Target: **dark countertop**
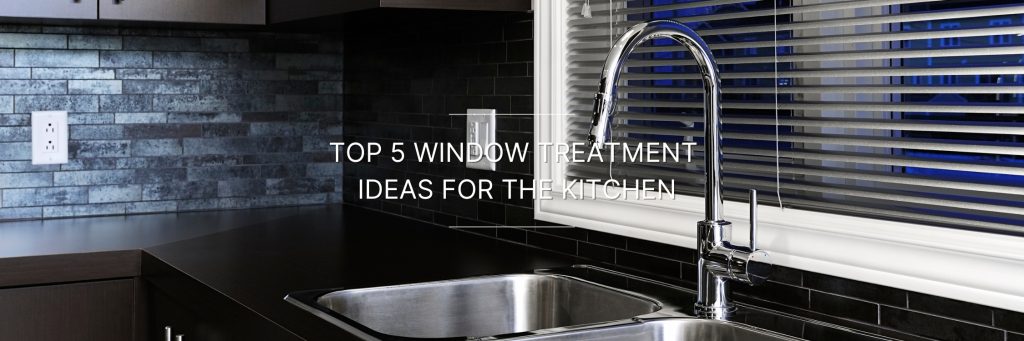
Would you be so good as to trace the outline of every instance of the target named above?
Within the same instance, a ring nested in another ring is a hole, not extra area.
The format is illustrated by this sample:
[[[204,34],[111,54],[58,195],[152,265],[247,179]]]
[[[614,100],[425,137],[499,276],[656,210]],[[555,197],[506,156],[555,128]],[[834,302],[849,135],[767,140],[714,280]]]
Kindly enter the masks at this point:
[[[147,247],[193,238],[254,224],[279,217],[298,214],[299,208],[279,208],[258,210],[162,214],[3,222],[0,228],[0,287],[69,282],[101,279],[135,277],[140,275],[140,250]]]
[[[0,223],[0,272],[13,275],[0,279],[0,286],[25,285],[144,275],[158,289],[181,292],[181,296],[198,304],[221,302],[205,306],[213,312],[223,311],[245,327],[258,324],[285,331],[283,339],[334,340],[352,339],[346,331],[283,300],[285,294],[303,290],[391,285],[483,275],[530,272],[536,269],[557,268],[587,262],[583,259],[467,233],[359,208],[347,207],[315,207],[88,218]],[[791,333],[806,330],[805,323],[790,317],[752,313],[744,321],[760,327]],[[827,328],[829,339],[878,340]]]
[[[293,207],[255,210],[220,211],[139,215],[16,221],[0,223],[0,258],[26,257],[139,249],[224,231],[298,213],[300,209]]]
[[[328,209],[304,209],[301,214],[266,221],[259,224],[172,243],[144,248],[147,253],[238,302],[265,318],[306,339],[344,339],[348,335],[339,328],[283,300],[289,292],[314,289],[387,285],[457,278],[470,276],[531,271],[535,269],[568,266],[580,261],[575,258],[391,216],[355,208],[347,207]]]

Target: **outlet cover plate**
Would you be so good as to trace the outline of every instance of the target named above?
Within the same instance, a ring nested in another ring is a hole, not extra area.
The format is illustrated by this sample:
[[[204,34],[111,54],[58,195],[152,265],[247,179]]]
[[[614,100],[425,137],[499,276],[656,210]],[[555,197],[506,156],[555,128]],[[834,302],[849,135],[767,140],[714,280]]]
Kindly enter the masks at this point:
[[[488,145],[496,142],[496,109],[467,109],[466,130],[466,140],[468,151],[466,157],[466,167],[468,168],[495,171],[497,165],[486,158],[486,148]],[[485,153],[482,157],[477,155],[481,152]],[[480,148],[476,148],[472,144],[480,145]]]
[[[37,111],[31,113],[32,153],[32,164],[40,165],[43,164],[64,164],[68,162],[68,113],[65,111]]]

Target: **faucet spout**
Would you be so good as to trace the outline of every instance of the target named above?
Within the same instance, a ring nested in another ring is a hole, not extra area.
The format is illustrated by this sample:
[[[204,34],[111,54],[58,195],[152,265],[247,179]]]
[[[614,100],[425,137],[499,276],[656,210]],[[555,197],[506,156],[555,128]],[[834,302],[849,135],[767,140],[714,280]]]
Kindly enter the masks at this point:
[[[608,139],[608,128],[615,111],[617,98],[616,88],[622,70],[630,53],[639,45],[650,39],[661,38],[669,38],[684,46],[696,60],[703,81],[705,93],[704,100],[704,156],[706,177],[705,196],[705,221],[721,221],[723,201],[721,181],[721,166],[722,162],[720,118],[721,108],[721,85],[718,68],[710,49],[701,37],[691,29],[680,23],[669,20],[656,20],[635,25],[626,31],[613,45],[605,62],[601,75],[598,92],[595,96],[594,111],[590,133],[588,141],[597,148],[602,148]]]
[[[701,37],[683,24],[669,20],[654,20],[631,27],[611,47],[600,78],[599,89],[594,98],[592,125],[588,139],[593,148],[602,149],[608,140],[608,130],[616,108],[616,86],[629,55],[639,45],[653,38],[669,38],[684,46],[696,60],[702,78],[704,90],[704,120],[705,220],[698,222],[698,297],[695,307],[695,313],[702,318],[727,319],[735,309],[728,299],[730,280],[756,285],[764,281],[770,272],[767,252],[755,249],[756,192],[751,194],[751,240],[748,247],[736,246],[727,241],[726,237],[731,229],[731,223],[724,220],[723,211],[724,202],[722,184],[721,88],[719,72],[711,51]]]

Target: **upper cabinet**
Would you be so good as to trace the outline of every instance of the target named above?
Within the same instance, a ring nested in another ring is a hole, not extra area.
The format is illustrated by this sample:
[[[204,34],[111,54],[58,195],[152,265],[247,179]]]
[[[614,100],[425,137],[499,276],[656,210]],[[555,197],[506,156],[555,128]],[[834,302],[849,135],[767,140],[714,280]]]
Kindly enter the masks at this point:
[[[0,17],[31,18],[60,19],[97,19],[97,0],[0,0]]]
[[[526,0],[343,0],[269,0],[269,20],[271,24],[322,17],[369,9],[386,8],[429,9],[464,10],[497,11],[532,11],[532,0]]]
[[[262,25],[266,23],[266,0],[177,0],[173,1],[163,0],[99,0],[99,19],[114,20],[147,21],[178,22],[228,24]],[[26,0],[0,0],[0,2],[17,2]],[[33,3],[40,0],[32,0]]]
[[[261,25],[325,17],[362,10],[378,8],[399,8],[498,11],[531,11],[532,0],[0,0],[0,21],[5,18],[74,19],[95,19],[125,21]]]

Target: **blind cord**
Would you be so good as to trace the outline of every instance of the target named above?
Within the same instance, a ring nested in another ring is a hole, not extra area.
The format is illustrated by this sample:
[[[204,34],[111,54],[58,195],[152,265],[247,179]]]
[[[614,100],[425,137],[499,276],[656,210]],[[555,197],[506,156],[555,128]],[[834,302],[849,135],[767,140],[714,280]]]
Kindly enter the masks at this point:
[[[774,85],[774,110],[775,146],[775,158],[776,192],[779,208],[784,210],[781,194],[781,168],[780,161],[781,157],[780,148],[780,132],[778,88],[779,80],[779,76],[778,65],[779,61],[778,54],[778,25],[777,21],[778,9],[778,0],[773,0],[773,31]]]

